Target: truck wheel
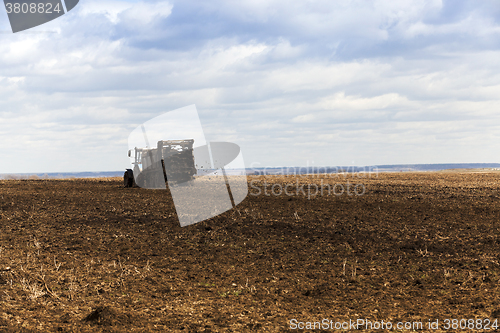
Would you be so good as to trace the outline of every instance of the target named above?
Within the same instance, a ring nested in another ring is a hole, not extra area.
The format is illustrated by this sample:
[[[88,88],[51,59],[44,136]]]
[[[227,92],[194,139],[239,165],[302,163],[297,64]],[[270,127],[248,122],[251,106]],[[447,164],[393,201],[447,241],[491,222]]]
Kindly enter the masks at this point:
[[[124,187],[127,188],[133,187],[134,178],[132,170],[130,170],[128,169],[124,174]]]

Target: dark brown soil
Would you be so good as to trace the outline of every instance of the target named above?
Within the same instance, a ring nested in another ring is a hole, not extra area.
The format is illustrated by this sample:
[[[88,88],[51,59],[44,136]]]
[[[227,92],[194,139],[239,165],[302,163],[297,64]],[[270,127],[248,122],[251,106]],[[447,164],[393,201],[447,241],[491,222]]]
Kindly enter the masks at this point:
[[[93,180],[0,180],[0,332],[42,332],[206,332],[285,331],[290,328],[292,318],[305,323],[326,320],[337,322],[361,319],[388,322],[423,322],[425,332],[429,321],[438,319],[442,330],[445,319],[493,319],[500,314],[499,288],[500,276],[500,173],[443,172],[383,174],[369,178],[325,178],[322,183],[361,184],[367,187],[365,195],[317,195],[308,199],[307,194],[266,196],[262,188],[267,182],[269,194],[272,184],[321,184],[322,177],[250,177],[252,195],[260,188],[261,196],[249,195],[236,209],[209,220],[183,228],[179,226],[173,204],[166,191],[124,187],[121,179]]]

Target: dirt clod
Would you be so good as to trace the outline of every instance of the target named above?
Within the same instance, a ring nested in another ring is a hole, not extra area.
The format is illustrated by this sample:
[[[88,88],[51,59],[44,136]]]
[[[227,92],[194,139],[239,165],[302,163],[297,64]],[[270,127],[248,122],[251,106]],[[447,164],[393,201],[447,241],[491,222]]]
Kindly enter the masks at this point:
[[[121,325],[120,326],[131,324],[132,320],[130,315],[122,314],[118,313],[109,306],[99,306],[92,311],[82,320],[85,322],[96,325],[107,326]]]

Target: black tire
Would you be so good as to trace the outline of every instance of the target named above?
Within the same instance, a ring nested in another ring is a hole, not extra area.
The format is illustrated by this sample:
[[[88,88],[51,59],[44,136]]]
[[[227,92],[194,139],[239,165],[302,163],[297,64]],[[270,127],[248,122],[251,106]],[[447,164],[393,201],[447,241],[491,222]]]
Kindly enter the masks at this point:
[[[134,178],[132,170],[128,169],[127,170],[124,174],[124,187],[127,188],[133,187],[134,182]]]

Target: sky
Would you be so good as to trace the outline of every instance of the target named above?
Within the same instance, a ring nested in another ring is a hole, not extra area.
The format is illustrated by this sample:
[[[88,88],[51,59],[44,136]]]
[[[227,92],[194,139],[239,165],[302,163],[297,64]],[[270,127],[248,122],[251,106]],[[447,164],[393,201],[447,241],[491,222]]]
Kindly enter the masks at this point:
[[[129,166],[127,138],[137,126],[166,112],[194,104],[198,111],[207,140],[233,142],[241,146],[246,167],[293,166],[318,166],[437,163],[500,163],[500,2],[494,0],[472,1],[403,0],[399,1],[265,0],[157,1],[81,0],[72,11],[46,24],[15,34],[11,31],[5,8],[0,9],[0,173],[107,171],[123,170]]]

